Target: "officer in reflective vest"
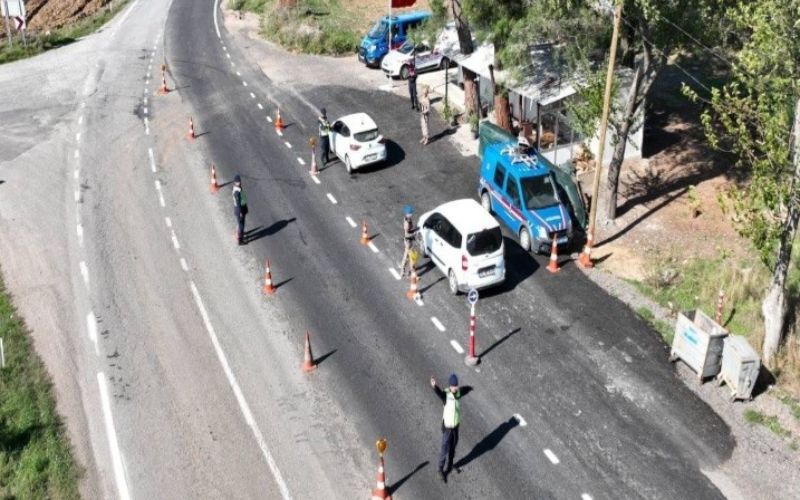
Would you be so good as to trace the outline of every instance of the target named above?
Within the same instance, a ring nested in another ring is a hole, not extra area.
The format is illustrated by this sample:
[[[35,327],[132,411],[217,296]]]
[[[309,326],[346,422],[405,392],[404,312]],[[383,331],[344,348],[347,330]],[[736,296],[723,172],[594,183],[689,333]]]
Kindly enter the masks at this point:
[[[234,184],[232,194],[234,205],[234,212],[237,222],[237,240],[239,245],[244,245],[245,219],[248,212],[246,193],[242,190],[241,178],[238,174],[234,178]]]
[[[400,266],[402,278],[411,273],[411,269],[415,264],[411,259],[411,253],[418,228],[416,226],[413,219],[413,207],[407,204],[404,208],[403,230],[404,244],[404,251]]]
[[[458,440],[460,420],[460,404],[461,394],[458,384],[458,379],[455,374],[451,374],[448,381],[449,387],[445,389],[440,388],[433,377],[430,379],[430,383],[437,396],[440,398],[444,406],[442,421],[442,436],[441,447],[438,462],[438,473],[441,480],[446,483],[448,474],[453,468],[453,461]],[[460,472],[460,468],[456,467],[456,472]]]
[[[330,148],[329,137],[331,125],[327,118],[325,108],[321,108],[320,111],[321,115],[318,119],[318,133],[320,141],[321,161],[324,166],[328,164]]]

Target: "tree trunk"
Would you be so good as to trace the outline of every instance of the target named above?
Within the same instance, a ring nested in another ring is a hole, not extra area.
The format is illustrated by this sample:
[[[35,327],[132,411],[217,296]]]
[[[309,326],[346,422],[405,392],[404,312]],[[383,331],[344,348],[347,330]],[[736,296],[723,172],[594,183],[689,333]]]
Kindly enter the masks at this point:
[[[460,50],[463,55],[470,55],[474,50],[470,26],[466,17],[462,11],[461,0],[450,0],[450,5],[453,19],[455,22],[459,42]]]
[[[465,107],[467,110],[468,114],[471,113],[481,118],[480,114],[478,98],[478,91],[475,73],[463,67],[462,69],[464,80],[464,89]]]
[[[770,288],[762,304],[762,312],[764,316],[765,334],[762,350],[762,354],[765,364],[770,366],[778,349],[786,326],[785,323],[787,308],[785,292],[787,276],[789,271],[793,243],[796,236],[800,217],[800,150],[800,99],[798,99],[795,112],[792,144],[791,148],[794,166],[794,176],[791,182],[789,203],[787,216],[781,232],[777,259]]]
[[[495,118],[498,126],[503,129],[509,132],[513,132],[512,128],[510,110],[510,104],[507,95],[501,92],[494,95]]]

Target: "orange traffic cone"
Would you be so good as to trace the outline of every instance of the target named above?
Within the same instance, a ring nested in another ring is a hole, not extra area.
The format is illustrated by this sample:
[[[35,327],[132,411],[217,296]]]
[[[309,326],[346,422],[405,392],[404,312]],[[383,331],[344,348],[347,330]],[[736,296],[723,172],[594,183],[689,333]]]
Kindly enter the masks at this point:
[[[311,157],[311,164],[310,175],[315,176],[318,174],[318,170],[315,151],[312,148]]]
[[[166,81],[165,75],[162,71],[162,81],[161,86],[158,91],[159,96],[160,95],[164,95],[170,92],[167,86]]]
[[[367,224],[366,221],[362,221],[362,231],[360,241],[362,245],[368,245],[370,241],[367,228]]]
[[[196,137],[194,129],[193,120],[190,116],[189,125],[189,131],[187,136],[188,140],[193,141]]]
[[[316,367],[313,357],[311,349],[310,338],[308,331],[305,332],[305,337],[304,360],[301,367],[304,372],[309,372],[313,371]]]
[[[418,289],[418,279],[415,268],[412,266],[411,274],[410,279],[410,287],[406,294],[407,298],[410,300],[414,300],[421,297],[421,295]]]
[[[276,118],[275,122],[275,126],[276,130],[282,132],[285,126],[281,116],[280,109],[278,109]]]
[[[558,263],[557,246],[557,239],[555,234],[553,234],[550,259],[548,266],[545,268],[552,273],[558,273],[560,270]]]
[[[276,292],[276,288],[273,286],[269,259],[266,259],[265,270],[264,284],[262,290],[265,295],[270,295]]]
[[[384,459],[381,454],[380,459],[378,466],[378,471],[376,481],[376,488],[373,490],[371,500],[391,500],[391,497],[386,487],[386,481],[384,465]]]
[[[212,162],[211,169],[210,192],[214,193],[218,192],[219,188],[219,185],[217,181],[216,170],[214,165]]]
[[[591,257],[591,251],[593,243],[593,239],[594,231],[593,227],[589,227],[586,237],[586,242],[584,248],[579,257],[579,264],[584,268],[588,269],[594,267]]]

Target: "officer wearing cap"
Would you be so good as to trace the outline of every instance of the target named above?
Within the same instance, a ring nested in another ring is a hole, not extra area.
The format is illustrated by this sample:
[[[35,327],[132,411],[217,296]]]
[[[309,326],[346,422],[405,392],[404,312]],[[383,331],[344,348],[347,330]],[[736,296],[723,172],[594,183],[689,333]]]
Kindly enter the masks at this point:
[[[331,125],[327,118],[325,108],[321,108],[320,111],[321,115],[318,119],[318,133],[320,141],[321,161],[324,166],[328,164],[330,148],[329,137],[331,129]]]
[[[413,207],[407,204],[404,208],[403,230],[404,234],[404,251],[400,266],[402,273],[402,277],[404,277],[411,272],[411,267],[415,264],[410,261],[410,256],[417,230],[418,230],[413,220]]]
[[[456,374],[451,374],[448,381],[448,387],[443,389],[438,386],[435,379],[431,376],[430,383],[434,391],[442,402],[444,406],[441,429],[442,429],[442,436],[441,445],[438,462],[438,473],[441,480],[446,483],[447,481],[447,475],[453,468],[453,463],[456,447],[458,442],[460,419],[460,403],[461,395]],[[461,470],[456,468],[457,473]]]
[[[246,193],[242,189],[241,177],[238,173],[234,178],[234,183],[232,191],[234,206],[234,212],[237,222],[237,240],[239,245],[244,245],[245,218],[248,212]]]

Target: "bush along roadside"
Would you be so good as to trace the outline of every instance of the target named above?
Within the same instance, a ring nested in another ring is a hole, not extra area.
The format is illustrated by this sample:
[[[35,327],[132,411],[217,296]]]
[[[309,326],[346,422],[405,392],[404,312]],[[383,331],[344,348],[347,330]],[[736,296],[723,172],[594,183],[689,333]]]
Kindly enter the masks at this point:
[[[261,15],[261,32],[264,37],[279,44],[287,49],[312,54],[342,55],[355,53],[360,39],[359,33],[351,27],[354,18],[346,7],[342,6],[340,0],[314,0],[298,1],[294,7],[285,7],[277,0],[241,0],[242,10],[254,11]],[[233,0],[232,5],[237,5],[237,0]]]
[[[95,13],[65,27],[42,32],[27,32],[27,46],[23,46],[22,42],[19,37],[15,37],[13,47],[9,47],[6,39],[0,40],[0,64],[6,63],[33,56],[48,50],[66,45],[94,32],[104,25],[128,4],[129,0],[113,2],[113,7],[100,9]]]
[[[43,364],[31,345],[29,333],[14,308],[0,276],[0,336],[3,340],[5,367],[0,368],[0,498],[35,499],[39,498],[64,499],[78,499],[79,469],[71,453],[65,430],[56,411],[51,382]]]

